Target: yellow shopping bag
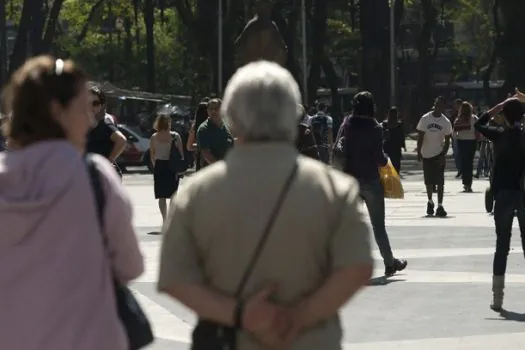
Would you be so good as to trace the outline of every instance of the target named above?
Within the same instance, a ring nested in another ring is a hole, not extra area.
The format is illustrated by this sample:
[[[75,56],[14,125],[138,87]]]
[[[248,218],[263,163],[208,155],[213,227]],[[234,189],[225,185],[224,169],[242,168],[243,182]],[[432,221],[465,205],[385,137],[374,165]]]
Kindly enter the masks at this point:
[[[382,185],[384,189],[384,194],[385,198],[400,199],[404,199],[404,192],[400,177],[396,170],[389,159],[387,165],[379,168],[380,180]]]

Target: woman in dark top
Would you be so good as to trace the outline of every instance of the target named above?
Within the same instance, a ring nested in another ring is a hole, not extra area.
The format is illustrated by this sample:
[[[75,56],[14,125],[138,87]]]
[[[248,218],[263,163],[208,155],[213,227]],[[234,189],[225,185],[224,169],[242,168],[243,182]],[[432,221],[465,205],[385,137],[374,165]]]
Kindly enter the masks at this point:
[[[196,133],[199,127],[208,117],[208,102],[202,101],[198,106],[195,115],[194,122],[190,130],[188,138],[186,144],[186,148],[190,151],[195,152],[195,161],[196,171],[202,168],[201,155],[197,148],[195,147],[196,141]]]
[[[296,146],[299,152],[304,155],[310,157],[314,159],[319,160],[319,155],[317,149],[316,142],[314,136],[305,121],[306,115],[305,108],[301,105],[302,113],[299,121],[298,128],[298,133],[296,141]]]
[[[396,107],[392,107],[389,112],[387,119],[382,124],[384,141],[383,146],[385,153],[387,154],[398,173],[400,173],[400,170],[402,153],[401,149],[404,149],[406,153],[405,136],[404,127],[402,121],[399,120],[398,115],[398,111]]]
[[[494,160],[491,187],[495,198],[494,211],[494,216],[496,236],[496,246],[493,263],[493,279],[492,283],[493,299],[491,306],[493,310],[498,312],[502,310],[505,282],[505,277],[508,255],[510,248],[511,234],[515,212],[520,226],[522,247],[525,251],[525,214],[523,184],[525,172],[525,131],[522,123],[524,114],[524,107],[517,98],[509,98],[482,115],[475,123],[475,129],[494,144]],[[501,111],[506,121],[506,125],[502,126],[490,125],[491,118],[497,116]]]

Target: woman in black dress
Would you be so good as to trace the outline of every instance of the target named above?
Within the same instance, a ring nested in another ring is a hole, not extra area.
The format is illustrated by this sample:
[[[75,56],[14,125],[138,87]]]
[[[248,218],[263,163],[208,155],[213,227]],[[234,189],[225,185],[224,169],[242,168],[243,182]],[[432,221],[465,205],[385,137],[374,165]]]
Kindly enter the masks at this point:
[[[404,127],[402,121],[399,120],[397,107],[392,107],[389,112],[387,120],[383,121],[382,125],[384,138],[384,145],[383,143],[384,150],[390,159],[394,167],[399,175],[400,171],[402,153],[402,149],[404,149],[406,153],[405,136]]]
[[[170,162],[171,152],[179,152],[178,157],[183,160],[184,156],[181,137],[178,133],[171,131],[171,118],[166,115],[162,115],[156,118],[154,126],[156,131],[152,136],[150,140],[150,151],[151,163],[154,167],[153,173],[154,175],[154,188],[155,198],[158,199],[159,207],[164,222],[167,211],[167,206],[166,199],[171,198],[178,189],[179,179],[177,172],[172,169]]]

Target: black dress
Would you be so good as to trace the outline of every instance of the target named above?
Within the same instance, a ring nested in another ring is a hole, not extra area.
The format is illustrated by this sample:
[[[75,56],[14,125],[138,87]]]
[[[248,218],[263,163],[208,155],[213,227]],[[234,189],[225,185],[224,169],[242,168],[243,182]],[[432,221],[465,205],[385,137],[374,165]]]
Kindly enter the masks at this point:
[[[156,199],[163,198],[171,198],[178,188],[179,184],[179,179],[178,174],[171,169],[169,160],[156,159],[153,172],[154,178],[154,191]],[[170,147],[170,152],[174,150],[174,151],[178,152],[176,148],[173,144]]]

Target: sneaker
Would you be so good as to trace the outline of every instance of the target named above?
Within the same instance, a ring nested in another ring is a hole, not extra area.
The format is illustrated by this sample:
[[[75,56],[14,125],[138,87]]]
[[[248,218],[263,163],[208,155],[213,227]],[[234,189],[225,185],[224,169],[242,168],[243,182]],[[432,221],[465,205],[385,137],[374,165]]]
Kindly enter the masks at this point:
[[[474,178],[479,179],[480,178],[480,174],[478,173],[477,172],[474,176]]]
[[[462,173],[460,172],[459,171],[455,177],[457,179],[461,178],[462,177]]]
[[[405,260],[398,259],[394,259],[392,266],[385,266],[385,276],[388,277],[392,276],[397,272],[403,271],[406,267],[407,265],[407,261]]]
[[[427,209],[426,211],[427,215],[431,216],[434,215],[434,203],[429,201],[427,204]]]
[[[438,217],[446,217],[447,215],[447,213],[443,207],[443,206],[439,205],[437,209],[435,215]]]

